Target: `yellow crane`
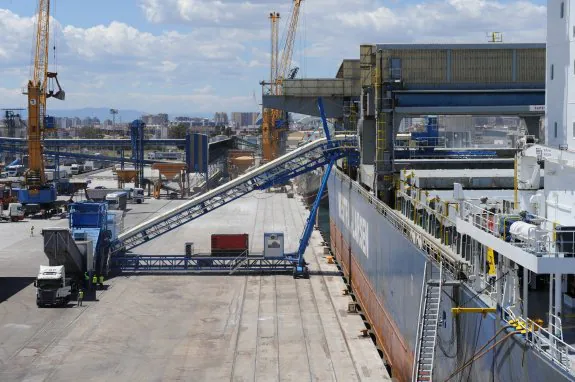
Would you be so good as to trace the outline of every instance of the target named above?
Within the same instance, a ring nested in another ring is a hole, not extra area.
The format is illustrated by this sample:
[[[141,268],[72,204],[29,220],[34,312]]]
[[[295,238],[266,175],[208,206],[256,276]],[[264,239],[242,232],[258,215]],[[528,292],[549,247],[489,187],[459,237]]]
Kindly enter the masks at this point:
[[[27,131],[28,143],[28,169],[25,174],[25,182],[30,200],[20,200],[24,203],[32,201],[44,204],[53,202],[52,197],[41,196],[39,200],[33,200],[35,195],[39,194],[40,190],[47,187],[46,182],[42,141],[47,124],[46,105],[46,98],[53,97],[64,101],[65,93],[61,88],[57,78],[57,73],[48,71],[49,33],[50,9],[50,0],[38,0],[38,11],[36,27],[34,63],[32,79],[28,82],[27,89],[28,105],[28,127]],[[58,90],[54,91],[49,82],[55,82]]]
[[[280,17],[279,13],[274,12],[270,14],[271,26],[272,30],[271,35],[271,51],[270,80],[269,84],[263,82],[262,85],[269,85],[269,94],[274,95],[283,95],[283,80],[290,75],[290,69],[301,4],[303,0],[293,0],[293,7],[284,45],[282,53],[281,60],[278,61],[279,50],[278,49],[278,26]],[[273,160],[279,156],[279,145],[282,135],[287,129],[287,121],[283,121],[281,117],[286,114],[279,110],[265,108],[262,114],[262,156],[264,162]],[[295,71],[292,71],[292,76],[295,76]]]

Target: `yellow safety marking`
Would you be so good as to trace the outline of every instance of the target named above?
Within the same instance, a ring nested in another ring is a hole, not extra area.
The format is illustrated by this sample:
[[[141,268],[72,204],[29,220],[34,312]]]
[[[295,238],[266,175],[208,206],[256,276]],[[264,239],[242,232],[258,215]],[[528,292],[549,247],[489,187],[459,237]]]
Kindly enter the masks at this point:
[[[495,263],[494,253],[493,249],[488,247],[487,250],[487,260],[489,267],[488,271],[488,275],[493,276],[497,275],[496,274],[496,270]]]

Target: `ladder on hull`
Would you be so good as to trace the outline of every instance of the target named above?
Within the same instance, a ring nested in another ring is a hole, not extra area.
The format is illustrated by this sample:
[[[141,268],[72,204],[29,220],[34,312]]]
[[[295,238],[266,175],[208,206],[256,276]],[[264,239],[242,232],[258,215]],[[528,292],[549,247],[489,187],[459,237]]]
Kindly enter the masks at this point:
[[[435,348],[437,340],[437,331],[439,323],[439,314],[443,282],[442,263],[439,264],[439,273],[438,278],[433,278],[433,265],[430,263],[426,263],[425,267],[419,315],[414,364],[412,382],[431,382],[433,379],[433,372]],[[427,277],[428,271],[431,276]]]

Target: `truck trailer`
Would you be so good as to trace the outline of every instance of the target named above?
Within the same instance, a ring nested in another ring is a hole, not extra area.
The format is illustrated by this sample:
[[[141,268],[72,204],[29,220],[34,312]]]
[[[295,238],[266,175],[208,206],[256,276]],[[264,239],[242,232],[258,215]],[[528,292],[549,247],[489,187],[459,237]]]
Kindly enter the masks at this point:
[[[122,210],[122,211],[126,210],[128,196],[128,192],[117,192],[111,193],[106,195],[106,201],[108,204],[108,210]]]

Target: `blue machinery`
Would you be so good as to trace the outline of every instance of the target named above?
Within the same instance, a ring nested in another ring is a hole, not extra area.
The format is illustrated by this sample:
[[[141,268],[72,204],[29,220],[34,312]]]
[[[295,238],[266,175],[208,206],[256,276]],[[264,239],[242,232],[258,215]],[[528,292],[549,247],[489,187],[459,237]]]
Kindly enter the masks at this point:
[[[317,140],[300,147],[293,151],[219,187],[195,198],[184,204],[151,219],[122,233],[113,244],[108,263],[110,268],[127,272],[184,271],[231,273],[242,270],[263,271],[293,270],[294,277],[308,277],[309,273],[303,256],[311,235],[321,196],[326,187],[330,171],[336,160],[346,157],[350,159],[357,159],[357,140],[355,136],[338,135],[332,138],[328,130],[322,101],[318,98],[318,104],[327,138]],[[260,257],[244,255],[232,258],[218,257],[176,256],[143,256],[127,252],[239,198],[255,190],[263,190],[325,165],[327,165],[318,194],[310,212],[297,252],[280,257]]]

